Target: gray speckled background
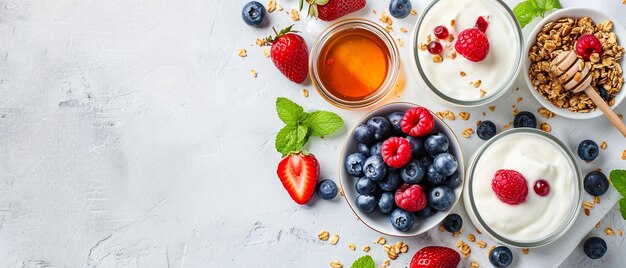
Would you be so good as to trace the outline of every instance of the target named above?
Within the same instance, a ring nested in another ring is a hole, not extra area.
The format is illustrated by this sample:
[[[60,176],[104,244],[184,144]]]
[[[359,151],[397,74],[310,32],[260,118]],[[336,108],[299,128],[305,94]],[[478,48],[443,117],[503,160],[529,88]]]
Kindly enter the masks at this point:
[[[348,251],[346,244],[353,241],[358,248],[375,240],[379,235],[356,220],[343,199],[328,201],[315,200],[303,207],[292,202],[276,178],[275,169],[280,157],[274,150],[273,139],[281,124],[274,114],[274,99],[285,95],[307,108],[337,111],[349,126],[366,112],[338,110],[324,101],[310,85],[296,85],[284,79],[253,41],[272,32],[269,28],[248,28],[240,19],[240,9],[246,1],[207,0],[167,1],[91,0],[22,1],[0,0],[0,267],[325,267],[332,258],[342,260],[346,266],[363,253]],[[606,170],[626,165],[619,157],[626,144],[605,120],[573,121],[557,117],[550,120],[554,134],[573,147],[583,138],[608,141],[609,146],[594,163],[583,165],[583,172],[599,166]],[[444,109],[416,86],[416,78],[408,66],[409,35],[395,32],[406,44],[402,50],[404,86],[387,99],[417,102],[438,111]],[[323,176],[337,179],[338,159],[346,128],[326,140],[312,139],[308,149],[319,157]],[[561,266],[565,267],[619,267],[625,262],[623,237],[608,237],[609,252],[602,260],[590,261],[577,247]],[[519,95],[525,98],[518,107],[536,112],[538,104],[522,85],[521,90],[495,104],[500,108],[487,116],[501,126],[511,120],[509,107]],[[621,0],[594,0],[594,7],[614,15],[621,24],[626,25],[626,7]],[[599,218],[603,211],[611,210],[601,223],[618,229],[625,223],[607,201],[592,215]],[[296,24],[310,44],[315,30],[326,25],[304,19]],[[342,235],[337,247],[318,241],[315,236],[321,228]],[[425,244],[444,242],[431,235],[402,240],[411,246],[410,254]],[[486,108],[467,109],[473,120],[451,122],[456,133],[479,119]],[[354,15],[378,18],[370,10],[382,10],[388,1],[370,1],[366,9]],[[276,11],[268,16],[272,25],[279,27],[289,25],[289,15]],[[476,137],[462,141],[466,157],[481,143]],[[394,22],[394,29],[404,26],[411,30],[417,16]],[[371,253],[379,264],[385,259],[383,250],[373,246]],[[405,254],[391,264],[395,267],[405,267],[411,255]],[[296,0],[277,1],[288,10],[297,6]],[[412,0],[419,13],[427,5],[427,0]],[[588,5],[588,1],[562,1],[564,6]],[[249,49],[247,58],[237,57],[239,47]],[[301,95],[302,88],[308,88],[312,94],[306,99]],[[257,79],[247,73],[252,67],[259,72]],[[624,114],[626,105],[622,104],[617,110]],[[584,236],[588,230],[575,230]]]

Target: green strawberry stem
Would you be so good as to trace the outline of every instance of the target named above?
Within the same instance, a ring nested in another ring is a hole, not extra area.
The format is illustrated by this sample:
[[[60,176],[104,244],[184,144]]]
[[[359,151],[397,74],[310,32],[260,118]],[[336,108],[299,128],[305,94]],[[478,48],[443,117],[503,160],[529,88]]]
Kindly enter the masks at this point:
[[[271,36],[271,35],[264,39],[264,40],[267,45],[271,45],[276,40],[280,37],[286,34],[291,32],[296,33],[300,32],[298,31],[292,30],[292,27],[295,25],[293,24],[283,29],[278,32],[276,31],[275,27],[271,27],[274,32],[276,36],[274,37]]]

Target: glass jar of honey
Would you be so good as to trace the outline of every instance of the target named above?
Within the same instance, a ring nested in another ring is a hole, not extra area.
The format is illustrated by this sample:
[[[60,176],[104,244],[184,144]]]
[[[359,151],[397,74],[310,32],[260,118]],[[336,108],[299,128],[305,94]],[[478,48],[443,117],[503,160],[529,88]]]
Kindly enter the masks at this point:
[[[347,19],[336,23],[330,26],[321,33],[312,47],[309,62],[310,76],[315,87],[322,97],[334,105],[346,109],[355,109],[368,107],[383,99],[393,88],[398,78],[399,62],[399,54],[397,46],[392,37],[382,27],[371,21],[362,19]]]

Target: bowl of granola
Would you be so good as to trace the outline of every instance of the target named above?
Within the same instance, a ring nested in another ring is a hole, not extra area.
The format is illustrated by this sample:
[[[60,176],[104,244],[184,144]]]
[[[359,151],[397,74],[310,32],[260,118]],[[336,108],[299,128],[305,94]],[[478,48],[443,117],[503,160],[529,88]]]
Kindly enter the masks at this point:
[[[624,56],[624,48],[620,44],[618,37],[626,37],[626,31],[622,25],[611,17],[598,11],[586,8],[567,8],[553,13],[542,20],[531,33],[524,51],[528,54],[524,61],[524,74],[525,80],[533,96],[547,109],[566,118],[579,119],[589,119],[603,115],[586,93],[582,92],[575,93],[564,89],[559,80],[550,71],[550,62],[562,51],[574,50],[585,62],[591,71],[588,75],[592,76],[592,85],[609,105],[613,108],[617,107],[626,97],[622,67],[625,63]]]

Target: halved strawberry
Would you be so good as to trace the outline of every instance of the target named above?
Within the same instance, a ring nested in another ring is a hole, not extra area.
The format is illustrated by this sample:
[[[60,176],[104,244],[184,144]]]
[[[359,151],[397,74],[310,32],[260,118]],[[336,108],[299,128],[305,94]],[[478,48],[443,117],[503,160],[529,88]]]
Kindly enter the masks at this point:
[[[447,247],[437,246],[428,246],[423,248],[416,252],[412,259],[410,263],[410,268],[456,268],[460,262],[460,257],[459,253],[452,249]]]
[[[298,152],[296,153],[292,153],[282,159],[278,165],[277,174],[283,185],[294,201],[299,204],[305,204],[310,200],[315,190],[320,171],[319,164],[314,155],[302,152]]]

